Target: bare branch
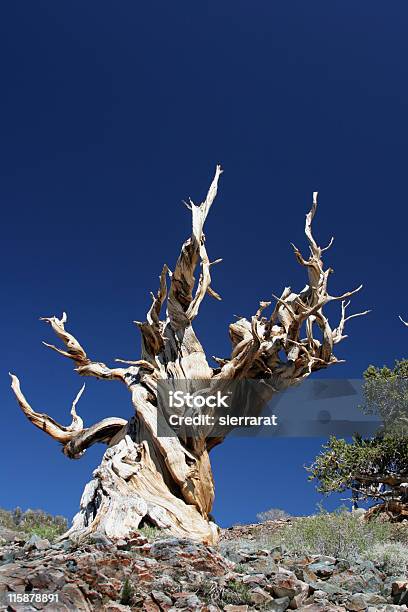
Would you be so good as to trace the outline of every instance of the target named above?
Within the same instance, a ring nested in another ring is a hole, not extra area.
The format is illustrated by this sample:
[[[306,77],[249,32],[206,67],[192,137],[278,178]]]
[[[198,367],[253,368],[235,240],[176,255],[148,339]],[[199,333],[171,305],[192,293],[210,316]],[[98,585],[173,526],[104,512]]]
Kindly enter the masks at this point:
[[[64,446],[63,451],[66,456],[73,459],[79,458],[84,453],[86,449],[96,443],[104,443],[109,445],[113,438],[117,436],[121,430],[125,431],[128,422],[126,420],[119,417],[108,417],[93,425],[80,431]]]
[[[31,407],[21,390],[18,377],[10,373],[12,381],[11,387],[23,412],[28,419],[37,427],[48,434],[54,439],[64,444],[71,440],[76,434],[81,420],[76,414],[75,407],[84,388],[79,392],[72,405],[71,413],[73,417],[71,425],[67,427],[59,424],[52,418],[45,414],[35,412]]]
[[[51,417],[44,413],[38,413],[33,410],[21,390],[19,379],[14,374],[10,374],[12,381],[11,387],[23,412],[31,423],[49,435],[55,440],[63,445],[64,453],[71,458],[77,458],[82,455],[85,449],[96,442],[102,442],[109,443],[110,439],[121,429],[127,424],[126,420],[120,418],[114,417],[106,419],[98,423],[87,429],[83,428],[83,422],[76,412],[76,406],[84,390],[85,386],[84,384],[73,402],[71,409],[72,421],[69,426],[65,426],[61,425]]]
[[[71,431],[78,431],[83,429],[83,420],[77,414],[76,410],[76,406],[85,389],[85,383],[84,383],[74,400],[72,404],[71,410],[72,422],[68,429]]]
[[[147,321],[143,322],[135,321],[141,332],[143,337],[142,356],[147,357],[149,356],[154,358],[157,354],[161,352],[164,346],[163,335],[164,323],[160,321],[160,314],[162,307],[167,295],[167,288],[166,277],[169,272],[167,265],[164,265],[159,278],[160,282],[159,288],[156,295],[151,292],[152,300],[152,304],[147,314]]]
[[[204,224],[217,192],[219,179],[222,173],[221,167],[217,165],[215,174],[205,200],[197,207],[190,198],[189,203],[192,214],[192,233],[190,238],[183,244],[179,258],[171,278],[171,284],[167,306],[171,324],[176,329],[188,326],[198,313],[199,307],[207,292],[216,297],[220,297],[210,287],[211,280],[210,269],[211,265],[206,251],[203,230]],[[202,263],[202,269],[196,292],[193,298],[193,291],[195,283],[194,271],[200,258]]]
[[[312,222],[315,215],[317,209],[318,199],[318,192],[313,192],[313,201],[311,209],[306,216],[305,233],[308,239],[312,253],[320,257],[321,251],[316,242],[313,236],[312,231]]]
[[[337,300],[335,301],[343,300],[349,297],[350,297],[361,290],[363,286],[361,283],[357,288],[351,291],[345,293],[339,296],[327,296],[327,298],[326,302],[332,301]]]
[[[61,319],[54,317],[44,317],[40,319],[47,322],[51,326],[53,330],[66,346],[68,350],[63,350],[51,344],[43,342],[44,345],[65,357],[72,359],[75,363],[77,367],[75,369],[81,376],[91,376],[104,379],[113,379],[124,380],[126,369],[118,368],[111,369],[101,362],[94,362],[88,357],[83,347],[74,336],[65,330],[65,324],[67,320],[67,314],[64,312]]]
[[[152,363],[142,359],[138,360],[125,360],[117,358],[116,357],[115,362],[126,364],[131,366],[135,366],[153,371],[156,367]]]
[[[346,337],[343,333],[345,324],[349,319],[367,314],[369,310],[346,317],[345,311],[347,306],[344,300],[358,292],[362,286],[338,296],[330,295],[327,288],[329,277],[333,270],[329,267],[325,270],[321,254],[329,249],[333,242],[333,237],[325,248],[321,248],[313,235],[312,224],[317,208],[317,192],[314,192],[312,207],[306,216],[305,233],[311,253],[308,259],[304,258],[299,249],[292,244],[297,261],[307,269],[309,282],[301,292],[295,293],[288,286],[280,297],[273,295],[276,302],[274,310],[268,322],[264,323],[254,316],[251,323],[244,318],[229,327],[234,346],[230,361],[222,366],[222,370],[231,375],[231,367],[235,368],[235,375],[244,370],[247,376],[253,377],[270,374],[293,384],[313,371],[340,362],[333,354],[333,346]],[[325,304],[342,299],[342,315],[338,326],[332,331],[328,318],[323,312]],[[322,335],[321,342],[314,338],[313,327],[318,326]],[[306,331],[306,339],[301,339],[303,325]],[[286,362],[282,360],[282,348],[286,356]],[[246,362],[242,371],[242,360]]]
[[[335,344],[348,337],[347,335],[343,335],[344,328],[346,322],[352,319],[360,316],[364,316],[370,313],[372,310],[367,310],[362,312],[351,314],[353,315],[346,316],[346,308],[350,305],[350,301],[347,302],[343,300],[341,304],[341,318],[338,327],[333,330],[333,341]]]

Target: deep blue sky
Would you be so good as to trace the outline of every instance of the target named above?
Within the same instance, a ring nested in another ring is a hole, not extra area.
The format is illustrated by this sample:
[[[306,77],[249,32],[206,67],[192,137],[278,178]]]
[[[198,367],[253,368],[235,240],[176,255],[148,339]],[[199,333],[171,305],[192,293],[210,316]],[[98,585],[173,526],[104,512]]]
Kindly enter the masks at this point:
[[[355,309],[375,308],[369,317],[350,322],[349,337],[336,352],[348,361],[326,375],[357,378],[370,362],[381,364],[406,355],[408,335],[395,316],[408,311],[406,284],[407,172],[408,40],[406,35],[407,1],[350,0],[186,2],[27,1],[1,3],[0,15],[1,95],[0,182],[1,222],[1,406],[4,431],[1,447],[0,506],[40,507],[70,516],[76,511],[82,489],[104,448],[92,448],[82,460],[73,463],[64,457],[55,443],[24,420],[9,390],[8,369],[16,372],[33,407],[67,423],[71,401],[82,383],[67,361],[41,346],[41,339],[55,340],[38,317],[68,311],[70,327],[94,359],[139,358],[139,336],[131,320],[143,319],[163,262],[173,265],[181,243],[189,234],[189,214],[180,201],[189,195],[197,201],[204,195],[218,161],[225,167],[218,196],[206,228],[209,257],[225,259],[214,272],[214,288],[224,296],[221,304],[207,298],[195,327],[210,355],[224,356],[229,350],[227,327],[234,314],[252,315],[259,302],[287,286],[303,287],[304,273],[295,262],[289,242],[304,246],[303,225],[313,189],[321,191],[316,233],[324,244],[334,232],[336,241],[326,260],[335,268],[332,292],[342,292],[364,281],[365,289],[354,301]],[[312,512],[318,499],[301,466],[318,452],[320,440],[262,440],[241,438],[228,441],[212,453],[217,490],[215,515],[222,524],[253,520],[257,512],[276,505],[294,513]],[[88,425],[107,415],[129,416],[131,408],[127,392],[119,383],[90,380],[78,409]]]

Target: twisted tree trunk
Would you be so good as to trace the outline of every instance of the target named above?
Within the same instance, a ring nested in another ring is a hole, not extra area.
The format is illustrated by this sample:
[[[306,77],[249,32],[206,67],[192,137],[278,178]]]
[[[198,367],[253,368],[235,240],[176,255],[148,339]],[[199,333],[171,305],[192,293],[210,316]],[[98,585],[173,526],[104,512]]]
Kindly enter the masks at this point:
[[[67,316],[44,318],[65,346],[64,350],[49,344],[45,345],[73,360],[79,375],[122,381],[130,392],[135,413],[128,422],[119,418],[106,419],[86,429],[75,411],[83,387],[72,405],[72,424],[68,427],[61,426],[47,415],[34,412],[21,391],[17,377],[12,375],[12,388],[23,411],[30,421],[63,445],[64,453],[71,458],[79,458],[94,442],[105,442],[108,447],[92,481],[85,488],[78,513],[68,534],[79,539],[99,530],[111,538],[129,538],[143,524],[148,523],[179,536],[186,536],[209,543],[217,542],[218,528],[209,518],[214,498],[214,485],[208,453],[225,435],[217,436],[209,429],[189,438],[174,435],[165,418],[161,419],[168,431],[157,432],[158,411],[162,410],[158,402],[158,382],[165,380],[207,381],[222,385],[224,381],[250,379],[263,380],[273,393],[298,383],[314,371],[339,362],[333,354],[333,346],[344,338],[343,332],[346,321],[356,315],[346,316],[346,299],[362,287],[338,297],[330,296],[327,290],[328,277],[332,270],[323,268],[322,251],[314,239],[311,227],[317,204],[317,193],[314,193],[313,206],[306,218],[305,232],[309,243],[310,255],[306,260],[295,246],[296,259],[307,269],[309,280],[303,291],[294,294],[289,287],[284,289],[268,319],[261,315],[271,302],[261,302],[256,314],[249,320],[242,318],[229,326],[233,354],[227,359],[215,359],[219,367],[211,367],[192,327],[192,323],[206,294],[221,299],[211,287],[211,265],[206,250],[203,226],[217,192],[221,169],[218,165],[205,201],[198,206],[190,200],[186,204],[192,215],[192,234],[184,244],[173,273],[164,265],[160,278],[160,286],[144,322],[137,322],[142,338],[141,360],[135,361],[115,360],[122,365],[113,369],[90,359],[77,339],[64,329]],[[339,324],[333,330],[323,312],[323,307],[331,300],[343,300]],[[317,324],[323,340],[314,339],[313,330]],[[199,262],[202,268],[196,285],[194,274]],[[164,319],[159,319],[165,302],[167,306]],[[167,277],[171,284],[167,296]]]

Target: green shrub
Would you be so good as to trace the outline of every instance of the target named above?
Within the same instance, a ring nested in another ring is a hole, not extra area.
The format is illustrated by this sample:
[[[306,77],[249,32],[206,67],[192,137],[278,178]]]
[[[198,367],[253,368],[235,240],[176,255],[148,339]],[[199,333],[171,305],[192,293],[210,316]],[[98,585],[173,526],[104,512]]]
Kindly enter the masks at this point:
[[[11,529],[15,529],[16,525],[13,519],[13,517],[12,512],[5,510],[0,508],[0,525],[3,527]]]
[[[121,595],[120,603],[123,605],[131,605],[133,600],[134,591],[132,585],[129,580],[130,579],[126,578],[123,584]]]
[[[390,576],[406,576],[408,572],[408,548],[401,542],[386,542],[382,543],[377,543],[363,553],[364,558],[368,559]]]
[[[381,522],[375,520],[365,523],[357,516],[343,508],[331,513],[321,510],[317,515],[299,518],[294,521],[292,525],[285,526],[276,534],[272,536],[273,544],[281,543],[289,553],[299,556],[315,554],[322,554],[350,560],[356,560],[366,551],[370,549],[376,544],[382,544],[390,541],[394,537],[395,531],[392,524]]]
[[[271,508],[271,509],[258,513],[256,516],[259,522],[271,521],[278,520],[288,519],[291,515],[282,509],[276,508]]]
[[[149,540],[153,540],[157,538],[160,534],[161,530],[155,526],[146,524],[139,528],[139,532],[146,538]]]
[[[372,499],[378,503],[378,492],[385,500],[406,503],[404,491],[400,486],[408,467],[408,359],[396,361],[393,368],[371,366],[364,372],[363,399],[362,411],[366,414],[379,416],[381,425],[374,436],[366,439],[357,433],[353,437],[352,442],[333,436],[323,446],[322,451],[306,469],[309,473],[309,480],[316,480],[318,491],[327,494],[352,490],[355,499]],[[394,519],[400,520],[398,511]]]
[[[224,604],[240,605],[251,604],[250,591],[249,587],[245,584],[238,581],[232,580],[227,583],[227,585],[222,594],[221,601]]]
[[[39,536],[39,537],[48,539],[51,542],[55,540],[62,533],[60,529],[53,525],[36,525],[26,528],[25,533],[32,535],[34,534]]]
[[[52,541],[67,530],[67,520],[63,517],[58,515],[56,516],[51,515],[41,510],[29,510],[23,511],[18,507],[13,510],[9,511],[0,508],[0,525],[17,531],[29,534],[35,534]]]
[[[250,593],[250,588],[245,584],[236,580],[229,580],[225,586],[221,586],[215,582],[207,579],[200,579],[197,583],[191,585],[191,589],[207,603],[223,608],[226,604],[239,605],[251,604]]]

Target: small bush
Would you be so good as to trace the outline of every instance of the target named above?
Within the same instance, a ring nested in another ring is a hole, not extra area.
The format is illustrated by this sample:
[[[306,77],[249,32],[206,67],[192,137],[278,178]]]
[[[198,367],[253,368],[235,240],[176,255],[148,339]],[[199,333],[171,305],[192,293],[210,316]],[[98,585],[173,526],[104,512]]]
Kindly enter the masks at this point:
[[[241,573],[246,574],[248,569],[248,567],[243,563],[236,563],[233,571],[239,574]]]
[[[0,525],[17,531],[29,534],[35,534],[48,539],[52,541],[67,530],[67,520],[63,517],[58,515],[56,516],[51,515],[41,510],[29,510],[23,511],[18,507],[11,511],[0,509]]]
[[[392,524],[373,520],[365,524],[359,517],[342,508],[332,513],[321,510],[319,514],[312,516],[299,518],[291,525],[283,527],[273,538],[275,543],[283,544],[288,552],[300,556],[315,554],[322,554],[350,560],[356,560],[366,551],[370,549],[376,544],[381,544],[392,541],[395,531]]]
[[[161,530],[155,526],[146,524],[139,528],[139,532],[146,538],[149,540],[153,540],[157,538],[159,535]]]
[[[282,520],[290,518],[291,515],[282,509],[276,508],[272,508],[266,511],[258,513],[256,516],[259,522],[271,521],[276,520]]]
[[[250,590],[248,586],[244,583],[233,580],[227,583],[227,587],[223,591],[220,603],[226,604],[239,605],[251,604],[250,594]]]
[[[375,544],[364,552],[363,557],[371,561],[389,575],[394,576],[406,576],[408,572],[408,548],[401,542],[386,542]]]
[[[251,603],[249,587],[245,584],[236,580],[229,580],[225,586],[221,586],[213,581],[202,579],[196,584],[191,586],[198,596],[204,599],[206,603],[218,606],[222,608],[227,604],[238,605],[243,605]]]
[[[134,592],[132,585],[130,582],[128,578],[126,578],[123,584],[121,595],[120,604],[125,605],[131,605],[133,600]]]
[[[25,530],[25,533],[31,535],[35,534],[42,538],[48,539],[52,543],[57,537],[63,533],[59,528],[53,525],[35,525],[30,527]]]
[[[3,527],[10,529],[15,529],[16,527],[16,523],[14,522],[12,512],[5,510],[0,508],[0,525]]]

